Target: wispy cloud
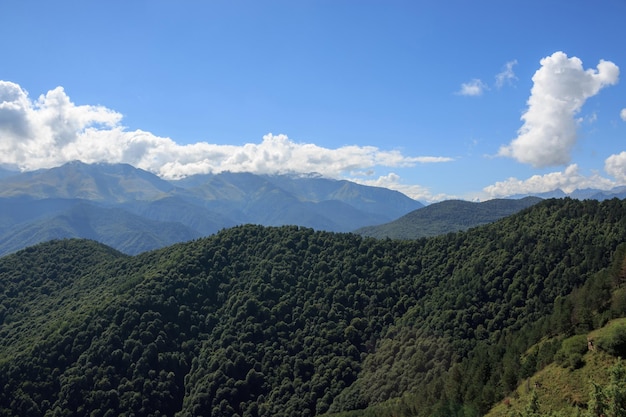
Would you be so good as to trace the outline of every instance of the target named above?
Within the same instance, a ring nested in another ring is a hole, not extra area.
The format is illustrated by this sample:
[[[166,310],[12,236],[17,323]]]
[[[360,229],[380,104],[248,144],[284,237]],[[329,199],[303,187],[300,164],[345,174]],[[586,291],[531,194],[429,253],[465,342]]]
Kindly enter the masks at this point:
[[[479,78],[475,78],[466,83],[462,83],[460,88],[456,93],[457,95],[468,96],[481,96],[485,91],[489,90],[489,86]],[[517,60],[512,60],[505,64],[502,71],[495,76],[496,80],[495,85],[498,88],[502,88],[505,84],[510,83],[517,79],[513,70],[513,67],[517,64]]]
[[[535,167],[544,167],[570,163],[570,153],[577,140],[577,122],[575,117],[587,99],[597,94],[605,86],[617,84],[619,76],[619,69],[613,62],[601,60],[596,69],[583,70],[582,60],[575,57],[569,58],[562,52],[557,52],[541,60],[541,67],[533,76],[533,86],[527,103],[528,108],[521,118],[524,123],[518,132],[518,136],[509,144],[500,148],[499,155],[513,158],[523,163],[528,163]]]
[[[479,79],[474,79],[469,82],[462,84],[460,89],[457,94],[465,96],[478,96],[482,95],[485,90],[489,87]]]
[[[266,134],[260,143],[248,143],[242,146],[213,144],[205,142],[182,145],[169,138],[157,136],[149,132],[140,130],[128,131],[121,123],[123,115],[105,107],[73,104],[61,86],[32,101],[25,90],[15,83],[0,80],[0,164],[26,170],[56,166],[72,160],[88,162],[128,163],[166,178],[178,178],[194,174],[228,171],[270,174],[281,173],[305,173],[316,172],[332,178],[347,177],[351,172],[400,167],[410,167],[418,164],[448,162],[453,158],[434,156],[408,156],[397,150],[383,150],[373,146],[344,146],[332,149],[309,143],[296,142],[283,135]]]
[[[518,64],[517,60],[513,60],[506,63],[502,71],[496,75],[496,88],[502,88],[506,83],[511,83],[517,79],[517,78],[513,70],[513,67]]]
[[[620,115],[621,119],[624,121],[626,121],[626,108],[625,108],[621,110]]]

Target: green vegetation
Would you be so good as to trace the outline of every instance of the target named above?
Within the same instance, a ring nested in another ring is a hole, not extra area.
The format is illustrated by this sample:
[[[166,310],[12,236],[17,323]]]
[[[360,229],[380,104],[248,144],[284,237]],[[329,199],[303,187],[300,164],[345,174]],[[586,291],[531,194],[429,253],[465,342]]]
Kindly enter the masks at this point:
[[[355,233],[365,236],[380,238],[405,239],[415,239],[423,237],[431,237],[453,232],[464,231],[470,228],[491,223],[505,217],[510,216],[543,200],[537,197],[527,197],[520,199],[495,199],[478,203],[459,200],[447,200],[417,209],[389,223],[373,226],[367,226],[356,230]]]
[[[550,366],[563,373],[582,372],[598,358],[622,351],[622,330],[619,326],[593,331],[626,314],[623,289],[626,253],[626,201],[546,200],[512,217],[461,233],[410,241],[381,240],[294,227],[243,226],[225,230],[214,236],[131,257],[90,241],[74,240],[49,242],[0,259],[0,415],[59,416],[309,416],[331,413],[342,416],[475,416],[484,414]],[[600,352],[590,359],[577,335],[592,335]]]
[[[560,349],[556,352],[555,361],[561,366],[572,369],[577,369],[584,365],[583,356],[589,349],[587,337],[584,335],[575,335],[563,341]]]
[[[604,328],[602,332],[597,332],[595,339],[595,344],[601,349],[615,356],[624,356],[626,353],[626,320],[617,320],[612,322]]]

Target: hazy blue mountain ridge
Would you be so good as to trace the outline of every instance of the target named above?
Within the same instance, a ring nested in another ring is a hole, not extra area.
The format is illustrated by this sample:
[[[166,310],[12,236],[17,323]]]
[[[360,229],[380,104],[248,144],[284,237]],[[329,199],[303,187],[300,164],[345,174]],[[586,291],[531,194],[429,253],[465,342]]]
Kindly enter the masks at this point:
[[[133,254],[206,235],[240,224],[250,223],[270,226],[297,225],[328,231],[347,232],[367,225],[387,222],[424,205],[396,191],[317,177],[273,176],[226,172],[221,174],[197,175],[180,180],[168,181],[146,171],[124,164],[87,164],[76,161],[62,166],[0,177],[0,256],[39,242],[56,238],[81,237],[97,240],[129,254]]]
[[[427,206],[399,192],[383,188],[360,185],[349,181],[328,179],[317,175],[263,175],[230,172],[194,175],[183,179],[170,181],[127,164],[88,164],[75,161],[55,168],[19,173],[2,168],[0,172],[0,255],[53,238],[80,237],[98,240],[126,253],[133,254],[206,235],[241,224],[258,224],[268,226],[295,225],[336,232],[356,232],[367,236],[401,238],[414,238],[456,231],[491,222],[522,209],[529,200],[495,200],[478,205],[461,201],[446,201]],[[570,196],[574,198],[602,200],[615,197],[626,198],[626,186],[607,191],[588,189],[567,194],[560,190],[542,194],[541,198]],[[84,212],[87,220],[81,222],[72,218],[78,211]]]
[[[531,196],[545,199],[552,198],[561,198],[568,197],[580,200],[591,199],[601,201],[608,199],[617,198],[621,199],[626,198],[626,186],[618,186],[608,190],[595,189],[591,188],[583,189],[577,189],[568,193],[560,189],[556,189],[551,191],[541,193],[519,194],[512,195],[506,198],[515,199],[519,199]]]
[[[84,238],[98,241],[128,254],[137,254],[148,250],[198,238],[201,234],[179,222],[151,220],[115,207],[103,207],[85,200],[73,199],[54,199],[23,201],[19,205],[3,199],[0,207],[28,207],[32,217],[18,221],[11,225],[7,218],[13,217],[17,221],[18,216],[3,216],[0,231],[0,253],[9,253],[47,240],[66,238]]]
[[[111,204],[133,200],[154,200],[165,196],[169,193],[173,192],[175,187],[169,182],[162,179],[155,175],[126,164],[89,164],[76,161],[55,168],[26,172],[0,179],[0,197],[27,196],[38,199],[49,198],[77,198]]]

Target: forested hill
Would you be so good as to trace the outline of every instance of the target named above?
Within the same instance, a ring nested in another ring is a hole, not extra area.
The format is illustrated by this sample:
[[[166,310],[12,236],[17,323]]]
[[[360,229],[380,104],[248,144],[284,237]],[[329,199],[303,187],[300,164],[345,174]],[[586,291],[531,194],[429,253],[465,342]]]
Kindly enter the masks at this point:
[[[619,245],[626,241],[626,202],[617,199],[605,201],[546,200],[521,213],[467,232],[411,241],[378,240],[296,227],[243,226],[225,230],[213,236],[130,257],[88,240],[53,241],[0,258],[0,416],[309,416],[367,408],[377,415],[431,415],[442,408],[483,413],[538,364],[520,366],[520,353],[546,331],[568,330],[568,325],[535,327],[553,312],[553,302],[608,268]],[[504,348],[513,340],[517,343],[512,355]]]
[[[495,199],[482,202],[473,202],[458,200],[448,200],[432,204],[428,206],[414,210],[403,216],[391,222],[379,225],[362,227],[356,230],[357,234],[379,238],[406,239],[435,236],[452,232],[463,231],[473,227],[491,223],[502,218],[516,213],[543,200],[537,197],[526,197],[519,199]]]

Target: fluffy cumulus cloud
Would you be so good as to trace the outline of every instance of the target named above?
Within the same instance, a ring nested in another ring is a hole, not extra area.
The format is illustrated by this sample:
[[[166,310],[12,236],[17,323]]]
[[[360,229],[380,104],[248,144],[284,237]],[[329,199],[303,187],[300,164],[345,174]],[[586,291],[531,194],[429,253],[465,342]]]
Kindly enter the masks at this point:
[[[606,172],[617,180],[620,184],[626,184],[626,151],[609,156],[605,161],[605,165],[604,168]]]
[[[57,88],[33,101],[18,84],[0,80],[0,164],[26,170],[56,166],[72,160],[79,160],[89,163],[97,162],[126,163],[155,173],[166,178],[177,178],[200,173],[213,173],[225,171],[273,174],[278,173],[303,173],[316,172],[329,177],[340,177],[376,167],[408,167],[423,163],[445,162],[452,159],[443,157],[415,157],[407,156],[396,150],[385,151],[373,146],[345,146],[333,149],[325,148],[309,143],[296,143],[284,135],[266,134],[260,143],[249,143],[242,146],[223,145],[201,142],[181,146],[169,138],[159,137],[142,130],[128,131],[120,124],[123,115],[101,106],[75,105],[61,87]]]
[[[483,93],[488,87],[484,82],[479,79],[474,79],[469,82],[462,84],[460,89],[457,94],[465,96],[479,96],[483,94]]]
[[[626,121],[626,108],[625,108],[621,110],[620,115],[621,119],[624,121]]]
[[[402,182],[402,178],[398,174],[391,172],[391,173],[372,179],[364,179],[356,177],[350,179],[360,184],[377,187],[381,187],[396,190],[414,199],[423,202],[430,203],[458,197],[444,194],[433,194],[429,188],[414,184],[407,184]],[[364,176],[372,173],[363,173]]]
[[[120,114],[100,106],[75,106],[69,99],[61,87],[50,91],[33,102],[19,85],[10,82],[0,81],[0,163],[30,169],[55,165],[66,161],[65,153],[71,153],[73,149],[92,128],[101,128],[110,129],[118,125],[121,118]]]
[[[523,124],[518,132],[518,136],[508,145],[500,148],[499,155],[513,158],[523,163],[528,163],[535,167],[543,167],[568,164],[570,160],[570,153],[577,140],[577,123],[576,117],[587,99],[597,94],[603,87],[616,84],[619,77],[619,68],[612,62],[601,60],[595,69],[584,70],[582,61],[575,57],[569,58],[564,52],[556,52],[540,61],[541,66],[532,77],[533,85],[526,112],[522,116]]]
[[[498,182],[483,189],[488,198],[504,197],[519,194],[534,194],[548,192],[560,189],[565,192],[569,193],[577,189],[594,188],[608,190],[618,185],[609,179],[603,177],[596,172],[589,176],[582,175],[577,164],[571,164],[563,171],[552,172],[544,175],[536,175],[524,180],[520,180],[516,178],[510,178],[504,181]],[[626,159],[626,152],[623,157]]]

